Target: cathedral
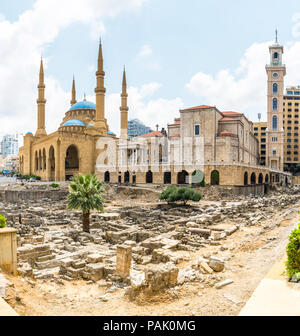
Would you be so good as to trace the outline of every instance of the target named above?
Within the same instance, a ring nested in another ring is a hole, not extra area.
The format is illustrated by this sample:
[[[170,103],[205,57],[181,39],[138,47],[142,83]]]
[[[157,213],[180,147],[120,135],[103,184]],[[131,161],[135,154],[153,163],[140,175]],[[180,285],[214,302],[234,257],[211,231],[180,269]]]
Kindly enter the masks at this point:
[[[39,78],[37,106],[37,129],[35,134],[28,132],[24,137],[24,144],[19,151],[19,169],[22,175],[35,175],[40,176],[43,181],[58,181],[69,180],[70,178],[79,174],[95,173],[96,160],[103,150],[97,144],[107,138],[115,139],[116,135],[110,131],[105,116],[105,94],[104,79],[102,45],[100,41],[99,49],[97,70],[96,75],[97,85],[95,89],[96,99],[96,105],[85,99],[77,103],[76,96],[75,81],[73,80],[71,107],[66,113],[57,131],[47,135],[45,122],[46,118],[45,113],[46,104],[43,62],[41,59]],[[122,124],[127,130],[127,106],[122,106],[121,111]],[[122,100],[125,101],[127,96],[126,91],[126,76],[124,68],[123,81],[123,91]]]
[[[120,114],[120,138],[110,131],[105,115],[105,94],[102,46],[100,41],[96,76],[97,84],[95,89],[96,104],[85,100],[76,102],[75,82],[73,78],[71,106],[65,115],[57,131],[48,135],[45,126],[45,105],[46,107],[43,63],[41,59],[38,89],[37,110],[37,129],[35,134],[27,133],[24,137],[24,146],[19,149],[19,168],[22,175],[39,175],[43,181],[66,181],[79,174],[95,173],[101,181],[109,183],[154,184],[220,185],[237,187],[247,194],[265,194],[269,184],[277,183],[286,184],[291,183],[291,175],[283,172],[282,115],[282,104],[283,78],[285,74],[285,67],[281,64],[283,48],[276,43],[270,47],[271,63],[266,68],[268,76],[268,165],[263,167],[259,163],[259,142],[254,133],[253,123],[242,113],[234,111],[221,111],[215,106],[201,105],[180,110],[177,118],[165,129],[155,131],[132,139],[128,139],[128,125],[127,86],[125,68],[123,74]]]

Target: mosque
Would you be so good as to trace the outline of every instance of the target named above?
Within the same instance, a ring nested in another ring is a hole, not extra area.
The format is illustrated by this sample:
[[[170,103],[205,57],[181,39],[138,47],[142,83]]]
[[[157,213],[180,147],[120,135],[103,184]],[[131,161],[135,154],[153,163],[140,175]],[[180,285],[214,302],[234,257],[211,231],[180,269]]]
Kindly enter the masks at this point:
[[[96,158],[101,154],[101,147],[99,150],[96,142],[101,141],[105,138],[116,138],[115,134],[109,131],[109,127],[105,115],[105,94],[104,79],[102,45],[100,41],[97,72],[96,73],[97,85],[95,89],[96,99],[96,104],[85,100],[77,102],[76,97],[75,80],[73,79],[71,106],[65,115],[57,131],[47,135],[45,124],[45,109],[46,105],[43,60],[41,60],[39,77],[37,107],[37,130],[35,134],[28,132],[24,137],[24,144],[19,151],[19,170],[24,175],[29,175],[33,174],[41,177],[42,180],[49,181],[59,181],[68,180],[79,173],[95,173]],[[122,123],[126,129],[128,108],[124,107],[121,111]],[[123,86],[126,85],[126,75],[124,68],[123,81]]]

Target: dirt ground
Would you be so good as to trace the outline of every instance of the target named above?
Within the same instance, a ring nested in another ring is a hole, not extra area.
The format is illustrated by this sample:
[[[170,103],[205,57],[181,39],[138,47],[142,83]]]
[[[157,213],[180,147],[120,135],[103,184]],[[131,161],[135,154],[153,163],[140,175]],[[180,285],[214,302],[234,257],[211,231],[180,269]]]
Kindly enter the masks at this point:
[[[134,315],[164,315],[168,316],[181,315],[237,315],[274,262],[278,261],[285,252],[288,235],[293,226],[298,222],[298,215],[299,204],[293,206],[293,213],[284,218],[279,218],[284,211],[276,212],[270,220],[263,222],[258,226],[244,226],[232,235],[224,240],[225,250],[221,250],[220,246],[213,246],[201,248],[196,252],[188,252],[191,260],[180,263],[178,267],[185,267],[193,262],[198,257],[208,253],[226,259],[226,269],[221,273],[223,277],[233,279],[233,283],[220,289],[198,282],[188,283],[168,290],[150,298],[140,298],[138,302],[129,300],[125,293],[125,289],[119,289],[106,295],[107,289],[101,280],[96,283],[88,283],[84,281],[75,281],[71,282],[63,281],[59,284],[52,282],[43,282],[33,280],[29,282],[19,277],[6,276],[14,285],[9,289],[10,293],[8,301],[19,314],[28,316],[37,315],[55,316],[60,315],[66,316],[81,315],[111,316]],[[269,225],[279,221],[281,225],[269,228]],[[117,203],[111,202],[110,207],[116,207]],[[127,202],[123,200],[122,205]],[[104,294],[106,298],[101,298]]]

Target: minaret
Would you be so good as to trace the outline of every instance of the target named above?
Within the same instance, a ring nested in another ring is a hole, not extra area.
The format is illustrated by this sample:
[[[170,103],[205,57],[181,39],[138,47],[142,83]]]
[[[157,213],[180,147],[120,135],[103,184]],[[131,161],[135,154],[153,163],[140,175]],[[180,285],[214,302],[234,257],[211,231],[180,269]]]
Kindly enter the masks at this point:
[[[75,82],[74,75],[73,77],[72,92],[72,98],[70,102],[71,106],[72,106],[77,103],[76,96]]]
[[[45,93],[44,74],[43,64],[43,60],[41,58],[40,69],[39,77],[38,92],[38,96],[37,103],[38,107],[37,122],[37,130],[35,136],[39,137],[47,135],[45,128],[45,107],[46,101],[44,93]]]
[[[105,134],[108,129],[105,117],[105,94],[106,90],[104,86],[104,81],[105,73],[103,70],[103,65],[102,44],[100,39],[98,58],[98,68],[96,73],[97,83],[97,87],[95,88],[96,98],[96,107],[95,126],[99,129],[101,134]]]
[[[269,47],[270,57],[270,64],[266,65],[266,70],[268,78],[267,107],[267,119],[268,121],[267,132],[266,165],[271,168],[283,171],[284,161],[284,140],[283,117],[283,103],[284,81],[284,77],[286,74],[286,68],[284,64],[282,64],[282,56],[284,51],[283,46],[278,43],[277,30],[276,31],[276,36],[275,43]]]
[[[123,77],[122,86],[121,101],[121,105],[120,109],[121,113],[121,129],[120,138],[127,139],[128,139],[128,111],[129,109],[127,105],[127,96],[128,98],[127,90],[126,75],[125,68],[124,66]]]

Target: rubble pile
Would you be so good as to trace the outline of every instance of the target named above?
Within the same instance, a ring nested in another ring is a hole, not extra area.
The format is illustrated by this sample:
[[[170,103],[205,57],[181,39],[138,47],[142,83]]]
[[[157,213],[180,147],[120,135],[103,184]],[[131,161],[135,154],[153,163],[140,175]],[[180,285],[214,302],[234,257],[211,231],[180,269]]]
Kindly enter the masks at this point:
[[[91,214],[90,233],[83,233],[81,212],[66,210],[66,199],[60,200],[48,198],[46,203],[44,199],[32,201],[20,198],[16,203],[0,201],[0,213],[7,217],[7,225],[18,229],[18,251],[19,275],[45,281],[70,281],[81,279],[95,282],[103,279],[109,284],[116,282],[128,283],[134,291],[144,290],[155,293],[165,288],[177,286],[187,282],[197,281],[212,286],[223,282],[222,272],[226,267],[226,261],[216,256],[204,257],[183,269],[177,267],[181,262],[189,259],[188,252],[196,251],[201,247],[220,244],[225,250],[224,242],[236,233],[242,226],[260,226],[263,221],[272,217],[275,211],[285,209],[284,216],[293,211],[292,205],[300,200],[299,190],[295,188],[288,193],[283,194],[279,192],[260,198],[237,198],[229,202],[200,202],[198,206],[173,207],[163,204],[148,206],[131,206],[115,208],[113,212],[103,214],[94,212]]]

